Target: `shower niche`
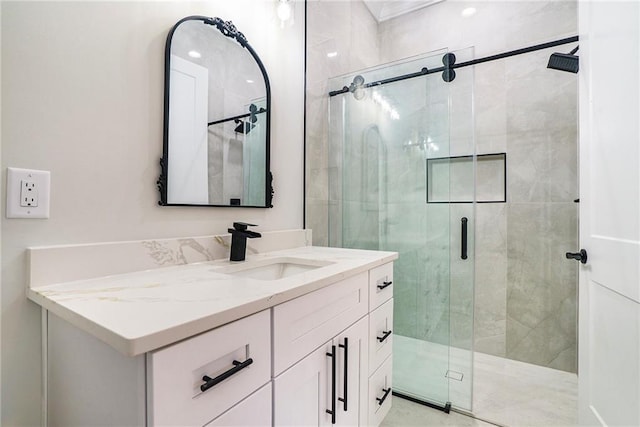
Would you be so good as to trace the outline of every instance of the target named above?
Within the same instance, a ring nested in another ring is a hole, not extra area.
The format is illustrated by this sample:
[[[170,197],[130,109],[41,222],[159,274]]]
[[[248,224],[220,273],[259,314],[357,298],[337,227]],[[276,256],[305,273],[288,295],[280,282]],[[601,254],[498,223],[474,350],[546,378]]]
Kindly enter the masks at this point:
[[[506,153],[492,153],[490,154],[430,158],[426,159],[426,176],[427,182],[426,203],[505,203],[507,190],[506,171]]]

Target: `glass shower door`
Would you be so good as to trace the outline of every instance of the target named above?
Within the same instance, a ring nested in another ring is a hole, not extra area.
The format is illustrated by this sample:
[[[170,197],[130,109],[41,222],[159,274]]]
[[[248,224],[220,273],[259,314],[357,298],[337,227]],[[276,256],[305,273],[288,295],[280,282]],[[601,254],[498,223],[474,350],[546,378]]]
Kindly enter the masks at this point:
[[[374,82],[414,73],[418,70],[440,68],[446,51],[438,52],[332,79],[330,88],[351,88],[348,92],[330,97],[329,106],[329,241],[331,246],[396,251],[400,254],[394,266],[394,387],[394,393],[444,406],[449,402],[464,409],[471,409],[470,345],[472,334],[468,319],[473,319],[473,268],[459,264],[462,253],[462,226],[467,228],[467,259],[472,260],[473,204],[457,210],[451,202],[456,189],[456,160],[452,158],[452,134],[463,138],[458,129],[452,132],[450,117],[462,106],[469,87],[459,82],[445,83],[440,72],[379,84]],[[461,352],[451,344],[463,347]],[[466,223],[460,220],[466,214]]]

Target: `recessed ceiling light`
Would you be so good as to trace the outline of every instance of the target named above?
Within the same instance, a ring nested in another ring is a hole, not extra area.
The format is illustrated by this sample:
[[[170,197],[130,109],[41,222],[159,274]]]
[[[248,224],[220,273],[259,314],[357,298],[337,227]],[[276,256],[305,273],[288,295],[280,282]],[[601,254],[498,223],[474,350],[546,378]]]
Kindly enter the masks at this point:
[[[334,51],[335,52],[331,52],[327,53],[327,57],[332,58],[337,56],[338,54],[338,52]]]
[[[193,58],[201,58],[201,54],[199,52],[192,50],[188,52],[188,55]]]
[[[469,7],[462,10],[461,15],[464,17],[469,17],[475,14],[477,10],[473,7]]]

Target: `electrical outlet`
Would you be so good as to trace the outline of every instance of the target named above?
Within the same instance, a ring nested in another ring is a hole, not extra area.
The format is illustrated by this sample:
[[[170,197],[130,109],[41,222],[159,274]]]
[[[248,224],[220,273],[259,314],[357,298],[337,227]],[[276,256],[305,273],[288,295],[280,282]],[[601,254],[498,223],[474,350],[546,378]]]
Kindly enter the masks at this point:
[[[21,180],[20,205],[22,207],[38,207],[38,200],[37,187],[35,181]]]
[[[6,214],[7,218],[49,218],[50,186],[50,171],[45,171],[14,168],[9,167],[7,170],[7,183]]]

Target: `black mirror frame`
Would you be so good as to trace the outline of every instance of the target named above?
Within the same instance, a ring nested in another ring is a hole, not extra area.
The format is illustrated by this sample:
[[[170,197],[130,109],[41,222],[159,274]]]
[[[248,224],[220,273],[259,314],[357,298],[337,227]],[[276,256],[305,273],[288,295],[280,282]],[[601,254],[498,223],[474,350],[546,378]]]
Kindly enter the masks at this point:
[[[209,17],[194,15],[179,20],[170,30],[165,45],[165,71],[164,96],[163,155],[160,159],[161,173],[157,183],[160,194],[159,206],[183,206],[216,207],[255,208],[272,208],[273,197],[272,174],[270,170],[270,134],[271,100],[270,82],[265,67],[257,54],[247,41],[243,33],[239,32],[231,21],[224,21],[217,17]],[[183,22],[197,20],[215,27],[225,36],[233,39],[250,53],[256,62],[263,76],[266,90],[266,117],[265,160],[266,164],[265,191],[265,206],[229,205],[176,204],[167,202],[168,145],[169,125],[170,62],[171,50],[171,42],[175,31]]]

